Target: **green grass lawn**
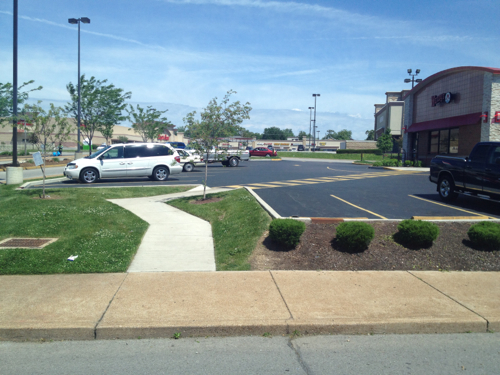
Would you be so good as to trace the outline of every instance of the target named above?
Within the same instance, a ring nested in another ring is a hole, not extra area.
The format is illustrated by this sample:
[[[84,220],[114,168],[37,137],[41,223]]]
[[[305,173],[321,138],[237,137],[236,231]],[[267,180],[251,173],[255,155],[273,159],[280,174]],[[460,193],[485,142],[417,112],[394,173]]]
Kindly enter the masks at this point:
[[[334,159],[360,161],[361,159],[361,154],[338,154],[323,152],[297,152],[279,151],[277,155],[282,157],[305,158],[330,159]],[[384,160],[382,155],[369,154],[365,153],[363,155],[363,161],[370,161],[374,162]],[[386,154],[386,158],[390,157],[390,154]],[[393,154],[393,156],[397,157],[397,154]]]
[[[189,190],[192,187],[121,188],[117,189],[97,188],[71,189],[50,189],[45,192],[54,199],[38,199],[42,189],[16,190],[17,185],[0,185],[0,240],[12,237],[51,238],[60,239],[40,250],[28,249],[0,249],[0,274],[40,274],[124,272],[128,267],[139,246],[148,224],[130,212],[105,200],[107,199],[152,196]],[[78,255],[77,259],[72,262],[66,259],[72,255]]]
[[[248,259],[255,247],[258,240],[268,228],[271,218],[262,208],[250,193],[244,189],[238,189],[230,192],[207,195],[207,198],[214,197],[223,197],[221,201],[211,203],[194,205],[189,203],[194,198],[185,198],[167,202],[171,205],[210,222],[212,226],[215,250],[216,267],[217,271],[228,270],[250,270]],[[200,196],[194,199],[201,199]]]

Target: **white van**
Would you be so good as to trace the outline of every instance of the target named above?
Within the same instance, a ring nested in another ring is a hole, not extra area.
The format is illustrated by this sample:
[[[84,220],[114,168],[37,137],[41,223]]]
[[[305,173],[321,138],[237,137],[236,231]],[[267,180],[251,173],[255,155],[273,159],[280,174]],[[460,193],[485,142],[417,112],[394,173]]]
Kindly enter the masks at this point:
[[[155,143],[131,143],[127,144],[114,144],[96,152],[84,158],[76,160],[66,165],[64,175],[70,179],[79,180],[83,183],[93,183],[102,178],[144,177],[148,177],[157,181],[167,181],[169,174],[178,174],[182,172],[182,167],[178,153],[170,145]]]

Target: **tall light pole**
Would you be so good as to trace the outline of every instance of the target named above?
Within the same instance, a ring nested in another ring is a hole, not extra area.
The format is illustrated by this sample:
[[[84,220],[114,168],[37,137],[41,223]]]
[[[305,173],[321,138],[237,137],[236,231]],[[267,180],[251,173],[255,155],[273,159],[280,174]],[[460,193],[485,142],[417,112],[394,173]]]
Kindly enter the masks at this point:
[[[77,152],[80,152],[80,138],[81,130],[80,132],[81,120],[81,94],[80,63],[80,23],[82,22],[88,24],[90,23],[90,19],[86,17],[82,17],[77,19],[73,18],[68,19],[69,24],[78,24],[78,104],[77,127]]]
[[[408,69],[407,71],[408,73],[412,78],[410,79],[408,78],[403,81],[406,83],[412,82],[412,90],[414,87],[414,82],[420,83],[421,81],[422,83],[422,79],[415,79],[415,76],[419,74],[420,73],[420,69],[416,69],[416,70],[415,74],[412,74],[412,69]]]
[[[19,164],[17,158],[17,117],[18,95],[18,70],[17,72],[18,64],[17,60],[18,56],[18,0],[14,0],[13,5],[13,71],[13,126],[13,136],[12,140],[13,144],[13,154],[12,165],[18,168]]]
[[[312,109],[314,109],[314,107],[310,107],[308,108],[310,111],[310,125],[308,137],[309,139],[309,151],[311,151],[311,131],[312,115]]]
[[[312,97],[313,95],[315,101],[314,110],[314,125],[313,129],[314,141],[314,148],[316,148],[316,114],[316,99],[321,95],[319,94],[312,94]]]

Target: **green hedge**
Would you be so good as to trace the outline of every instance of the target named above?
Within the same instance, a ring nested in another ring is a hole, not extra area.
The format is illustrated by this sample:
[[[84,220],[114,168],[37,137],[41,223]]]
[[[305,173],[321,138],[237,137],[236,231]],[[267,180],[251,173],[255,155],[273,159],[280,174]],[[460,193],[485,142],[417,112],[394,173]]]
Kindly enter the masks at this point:
[[[484,221],[473,225],[470,227],[467,233],[471,242],[477,247],[481,249],[488,250],[500,250],[500,223]]]
[[[305,224],[300,221],[292,219],[275,219],[270,223],[269,230],[269,235],[272,240],[280,244],[284,245],[288,247],[295,247],[299,243],[301,235],[305,230]]]
[[[394,239],[401,244],[409,248],[414,249],[427,248],[431,246],[434,240],[436,240],[439,234],[439,227],[435,224],[430,222],[418,220],[412,220],[408,219],[403,221],[397,226],[398,232],[394,235]]]
[[[369,224],[362,222],[343,222],[336,228],[336,235],[337,243],[340,247],[343,250],[351,252],[360,252],[366,249],[374,237],[374,228]]]
[[[367,154],[371,154],[382,155],[382,152],[378,149],[338,149],[336,152],[339,154],[362,154],[360,153]]]

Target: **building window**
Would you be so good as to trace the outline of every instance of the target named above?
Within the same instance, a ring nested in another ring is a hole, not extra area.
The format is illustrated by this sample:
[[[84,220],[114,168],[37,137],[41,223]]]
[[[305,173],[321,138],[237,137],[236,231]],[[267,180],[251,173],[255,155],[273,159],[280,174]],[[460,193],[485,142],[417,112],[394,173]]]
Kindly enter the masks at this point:
[[[429,153],[438,153],[439,135],[439,131],[432,131],[430,135],[430,144]]]
[[[434,154],[458,154],[459,128],[450,129],[438,130],[430,132],[429,153]]]

